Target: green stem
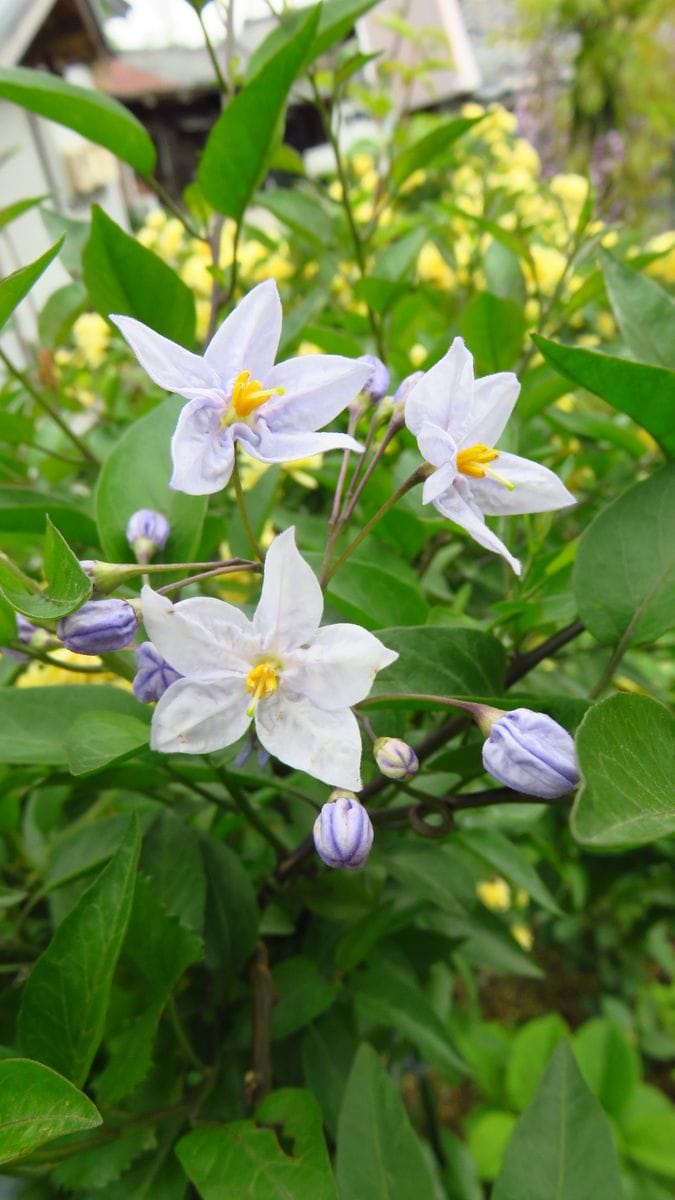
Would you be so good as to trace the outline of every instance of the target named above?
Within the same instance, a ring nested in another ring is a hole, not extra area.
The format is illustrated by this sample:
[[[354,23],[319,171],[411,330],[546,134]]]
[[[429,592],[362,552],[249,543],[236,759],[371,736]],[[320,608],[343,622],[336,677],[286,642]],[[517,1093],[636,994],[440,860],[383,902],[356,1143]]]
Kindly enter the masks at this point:
[[[426,464],[419,468],[406,480],[399,487],[366,523],[354,540],[349,544],[334,564],[322,572],[321,584],[324,589],[331,579],[388,511],[410,490],[425,479],[428,473]]]
[[[265,559],[256,538],[249,517],[246,507],[244,494],[241,481],[237,460],[235,455],[232,477],[234,485],[237,504],[245,533],[253,552],[254,556],[261,562]]]
[[[272,846],[278,856],[283,857],[289,852],[283,843],[265,823],[251,804],[243,791],[232,779],[228,772],[223,768],[212,765],[213,769],[225,788],[230,794],[235,804],[246,821]]]
[[[189,235],[198,240],[208,242],[208,236],[203,232],[197,229],[182,210],[176,203],[160,182],[152,177],[144,177],[144,181],[162,203],[181,223]]]
[[[168,594],[173,591],[178,590],[190,584],[198,582],[211,577],[237,573],[248,570],[260,573],[261,567],[260,563],[255,563],[242,560],[242,562],[225,566],[218,566],[173,583],[165,585],[157,590],[159,594]]]
[[[229,98],[230,94],[230,90],[229,81],[225,79],[212,43],[209,37],[203,18],[201,6],[196,9],[204,39],[206,48],[214,70],[220,91],[225,98]]]
[[[167,1006],[167,1011],[177,1041],[184,1053],[187,1060],[194,1067],[201,1072],[205,1071],[206,1065],[199,1057],[192,1046],[182,1021],[178,1012],[174,996],[169,999]]]
[[[19,382],[33,399],[54,421],[69,440],[74,444],[85,459],[94,466],[101,466],[98,458],[70,427],[50,401],[35,388],[26,374],[13,364],[4,351],[0,350],[0,359],[9,373]]]

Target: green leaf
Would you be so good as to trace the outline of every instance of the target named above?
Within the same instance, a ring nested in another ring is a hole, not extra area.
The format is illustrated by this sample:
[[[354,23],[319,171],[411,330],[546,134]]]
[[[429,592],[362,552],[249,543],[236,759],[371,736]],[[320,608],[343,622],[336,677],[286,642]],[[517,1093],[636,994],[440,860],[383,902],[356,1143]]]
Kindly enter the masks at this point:
[[[89,1197],[93,1194],[88,1189],[99,1189],[118,1179],[144,1150],[154,1146],[155,1140],[152,1128],[142,1127],[121,1134],[108,1145],[103,1144],[82,1152],[73,1154],[63,1162],[58,1163],[52,1174],[53,1179],[60,1189],[71,1189],[76,1192],[87,1191]]]
[[[120,314],[134,317],[171,340],[187,347],[194,341],[196,313],[193,293],[171,267],[136,239],[123,231],[99,206],[94,204],[90,236],[83,252],[83,275],[92,304],[102,316]]]
[[[15,609],[27,617],[39,620],[60,618],[78,608],[88,599],[92,591],[92,581],[81,568],[78,560],[48,516],[43,549],[43,564],[47,587],[42,591],[30,591],[12,572],[5,562],[0,558],[0,592]]]
[[[391,165],[391,178],[395,189],[400,188],[407,178],[417,170],[426,167],[445,154],[449,147],[483,117],[474,118],[457,118],[438,125],[428,134],[396,156]]]
[[[560,345],[533,334],[533,340],[545,359],[562,375],[604,399],[614,408],[627,414],[655,438],[669,457],[675,457],[675,372],[579,348]]]
[[[117,101],[103,94],[73,84],[52,73],[20,67],[0,68],[0,96],[34,113],[75,130],[90,141],[105,147],[145,177],[152,173],[156,156],[153,144],[145,129],[132,113]]]
[[[326,598],[343,616],[372,630],[378,630],[394,621],[398,624],[422,625],[428,615],[428,608],[418,585],[400,577],[396,572],[375,564],[350,560],[331,579],[326,588]],[[306,558],[318,573],[322,555],[307,554]]]
[[[460,321],[460,330],[477,361],[477,367],[480,374],[494,373],[512,368],[521,353],[526,326],[522,307],[513,300],[505,299],[487,292],[476,295],[463,310]]]
[[[635,485],[597,515],[580,538],[573,574],[573,585],[581,619],[596,640],[603,644],[630,646],[654,641],[674,624],[675,618],[675,465],[669,464],[645,481]]]
[[[615,1119],[620,1120],[623,1112],[629,1104],[640,1080],[640,1063],[637,1051],[624,1032],[609,1020],[602,1018],[597,1018],[585,1023],[576,1033],[573,1040],[574,1051],[577,1063],[586,1082],[605,1110]]]
[[[114,762],[122,761],[140,750],[148,747],[149,737],[149,713],[146,721],[120,713],[98,712],[87,712],[78,717],[69,730],[65,747],[69,770],[76,776],[95,773]]]
[[[0,532],[43,534],[48,513],[65,537],[90,545],[97,545],[98,537],[95,522],[67,499],[51,497],[28,488],[7,486],[0,488]]]
[[[412,1127],[403,1102],[374,1050],[366,1043],[359,1047],[349,1078],[340,1114],[337,1141],[336,1172],[340,1200],[411,1200],[435,1200],[436,1192],[422,1148]]]
[[[103,1034],[112,978],[130,915],[140,843],[138,828],[134,819],[116,855],[80,899],[56,931],[47,949],[38,960],[25,986],[18,1022],[19,1041],[24,1051],[58,1070],[79,1085],[85,1080]]]
[[[141,857],[141,871],[151,879],[154,890],[167,912],[178,917],[184,924],[201,933],[203,927],[206,890],[206,879],[197,832],[168,808],[164,808],[145,835]],[[255,928],[250,938],[255,938]]]
[[[203,946],[200,938],[163,909],[148,880],[139,874],[136,883],[132,907],[122,953],[122,963],[126,980],[130,975],[144,1010],[108,1036],[108,1063],[95,1082],[96,1096],[107,1105],[117,1103],[142,1081],[150,1068],[153,1045],[160,1017],[171,995],[188,967],[203,957]]]
[[[505,652],[500,643],[490,635],[464,628],[421,626],[417,627],[382,629],[377,635],[389,649],[398,651],[400,658],[377,677],[369,697],[376,701],[378,695],[397,694],[396,702],[406,707],[437,707],[406,698],[412,694],[429,694],[450,697],[497,696],[502,692],[505,667]]]
[[[503,1165],[492,1194],[492,1200],[616,1200],[621,1196],[621,1182],[610,1126],[598,1102],[585,1084],[568,1043],[563,1040],[556,1049],[531,1103],[519,1120],[507,1148]]]
[[[470,1124],[468,1134],[468,1147],[476,1163],[480,1177],[491,1182],[496,1178],[501,1167],[505,1150],[516,1123],[516,1118],[512,1113],[494,1109],[483,1112]]]
[[[635,1162],[670,1179],[675,1179],[675,1106],[671,1105],[667,1110],[645,1113],[621,1124],[622,1142],[627,1156]]]
[[[101,1124],[102,1119],[92,1102],[67,1080],[45,1065],[25,1059],[9,1058],[0,1062],[0,1162],[4,1163],[26,1154],[56,1137],[89,1129]]]
[[[310,46],[303,66],[307,66],[348,34],[358,18],[375,6],[378,0],[325,0],[321,5],[317,33]],[[286,41],[295,36],[307,16],[315,10],[311,6],[293,11],[285,10],[277,25],[252,54],[247,66],[246,80],[253,79]]]
[[[320,1111],[314,1098],[304,1090],[287,1088],[272,1093],[256,1112],[255,1120],[239,1121],[215,1128],[196,1130],[181,1139],[176,1148],[177,1155],[202,1200],[338,1200],[322,1131]]]
[[[184,401],[180,397],[172,396],[127,428],[102,467],[95,499],[96,515],[103,552],[110,561],[128,561],[130,552],[126,536],[126,526],[132,513],[141,508],[149,508],[164,514],[170,523],[171,530],[164,554],[166,561],[190,561],[197,550],[208,498],[190,496],[169,487],[172,470],[170,443]]]
[[[601,250],[600,255],[608,296],[622,334],[632,356],[641,361],[668,368],[675,368],[675,301],[658,283]]]
[[[645,844],[675,831],[675,805],[673,801],[673,780],[675,776],[675,720],[665,707],[644,696],[620,694],[612,696],[590,709],[578,729],[576,741],[582,781],[571,816],[571,828],[576,839],[584,845],[628,848]]]
[[[515,1033],[508,1056],[506,1075],[506,1087],[509,1101],[519,1113],[529,1105],[553,1051],[561,1039],[567,1037],[568,1029],[563,1019],[558,1013],[550,1013],[530,1021]]]
[[[286,959],[273,968],[272,976],[279,999],[272,1012],[272,1037],[276,1039],[283,1038],[306,1026],[332,1005],[338,993],[338,984],[329,981],[322,975],[312,959],[302,956],[297,956]]]
[[[207,964],[225,984],[249,957],[255,945],[258,926],[258,906],[251,877],[238,858],[229,848],[211,836],[205,835],[200,843],[206,877],[206,909],[204,927]]]
[[[456,1051],[444,1024],[436,1014],[421,990],[413,986],[394,970],[389,970],[383,962],[367,970],[356,974],[350,980],[358,1017],[386,1030],[394,1029],[415,1046],[424,1061],[450,1079],[455,1080],[458,1072],[466,1071],[466,1065]]]
[[[199,183],[206,198],[218,212],[240,221],[264,172],[266,161],[278,136],[281,117],[290,88],[303,65],[317,29],[319,14],[319,7],[312,10],[290,39],[269,59],[258,73],[229,103],[210,132],[198,170]]]
[[[14,311],[59,252],[62,244],[62,239],[57,242],[35,261],[17,270],[0,281],[0,329],[4,325]]]
[[[309,240],[324,250],[335,241],[335,228],[331,216],[317,198],[296,188],[280,188],[262,190],[257,203],[271,212],[296,235]]]
[[[63,238],[63,246],[60,256],[60,261],[68,272],[79,279],[82,273],[82,254],[90,233],[90,222],[73,218],[51,209],[43,208],[41,214],[44,225],[49,237],[54,239]]]
[[[19,217],[25,212],[47,199],[47,194],[20,200],[0,209],[0,230]]]
[[[42,345],[53,348],[60,346],[69,336],[74,322],[85,306],[86,292],[80,281],[73,281],[54,291],[44,305],[38,317],[38,334]]]
[[[126,691],[114,686],[73,684],[19,689],[0,689],[0,763],[28,763],[67,766],[66,741],[71,726],[80,715],[94,711],[120,713],[142,718],[144,710],[137,700]]]
[[[516,887],[522,888],[538,903],[548,911],[560,915],[561,910],[549,890],[542,881],[538,873],[525,856],[521,849],[508,838],[496,830],[482,828],[475,830],[468,830],[455,833],[453,840],[456,845],[463,846]]]

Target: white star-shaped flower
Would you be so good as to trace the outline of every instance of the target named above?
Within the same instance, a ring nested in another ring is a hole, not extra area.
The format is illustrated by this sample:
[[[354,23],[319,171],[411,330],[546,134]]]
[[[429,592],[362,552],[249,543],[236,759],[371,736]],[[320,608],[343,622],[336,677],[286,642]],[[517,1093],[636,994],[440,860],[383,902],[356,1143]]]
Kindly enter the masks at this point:
[[[264,748],[281,761],[331,785],[357,791],[360,787],[361,738],[357,721],[350,708],[368,695],[377,672],[399,657],[364,628],[346,623],[319,627],[324,601],[318,580],[296,548],[293,527],[276,537],[266,555],[261,597],[252,621],[229,603],[205,596],[174,603],[146,585],[142,594],[144,627],[158,652],[182,677],[171,684],[161,697],[152,715],[151,748],[164,752],[209,753],[237,742],[254,720],[257,737]]]
[[[422,456],[436,469],[424,482],[423,503],[432,503],[440,513],[465,529],[482,546],[503,556],[517,574],[521,574],[521,564],[485,522],[485,515],[509,515],[553,510],[573,504],[577,501],[552,471],[527,459],[494,448],[513,410],[521,386],[514,374],[506,371],[474,380],[473,359],[461,338],[456,337],[446,355],[426,373],[410,392],[405,403],[405,424],[415,436]]]
[[[282,311],[276,283],[271,278],[254,287],[223,323],[210,342],[203,357],[186,350],[135,319],[119,315],[110,315],[153,382],[189,400],[180,415],[171,445],[173,464],[172,488],[193,495],[211,494],[226,486],[234,467],[235,443],[239,441],[251,456],[265,463],[289,462],[341,447],[361,452],[363,448],[347,434],[315,432],[334,419],[354,399],[368,379],[372,369],[365,363],[336,355],[307,355],[274,365],[282,325]]]

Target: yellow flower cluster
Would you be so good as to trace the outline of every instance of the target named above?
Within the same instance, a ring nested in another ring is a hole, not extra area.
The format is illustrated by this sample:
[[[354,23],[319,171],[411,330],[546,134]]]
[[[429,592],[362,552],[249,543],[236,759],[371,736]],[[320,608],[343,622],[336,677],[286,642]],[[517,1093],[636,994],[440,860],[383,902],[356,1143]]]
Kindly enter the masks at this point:
[[[102,667],[101,659],[96,656],[79,654],[62,647],[51,651],[50,658],[68,666],[60,667],[53,663],[34,661],[29,664],[16,680],[15,686],[22,688],[77,684],[112,684],[127,690],[131,690],[131,683],[114,673],[102,670],[92,673],[67,668]]]

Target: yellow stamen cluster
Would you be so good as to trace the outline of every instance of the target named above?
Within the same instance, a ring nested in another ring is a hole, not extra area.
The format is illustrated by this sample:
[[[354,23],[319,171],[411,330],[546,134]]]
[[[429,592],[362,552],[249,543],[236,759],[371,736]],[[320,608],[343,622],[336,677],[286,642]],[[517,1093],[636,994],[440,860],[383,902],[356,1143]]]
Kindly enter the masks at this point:
[[[251,704],[246,710],[249,717],[253,716],[259,701],[274,693],[278,687],[278,677],[277,670],[271,662],[262,662],[251,669],[246,678],[246,689],[253,697]]]
[[[250,371],[242,369],[237,376],[232,389],[231,402],[233,413],[240,419],[245,419],[252,412],[263,404],[273,395],[283,395],[284,389],[280,387],[265,389],[259,380],[252,379]]]
[[[473,478],[483,478],[487,475],[499,482],[510,491],[515,490],[515,485],[485,465],[500,457],[498,451],[483,444],[479,443],[459,451],[457,455],[456,462],[458,472]]]

